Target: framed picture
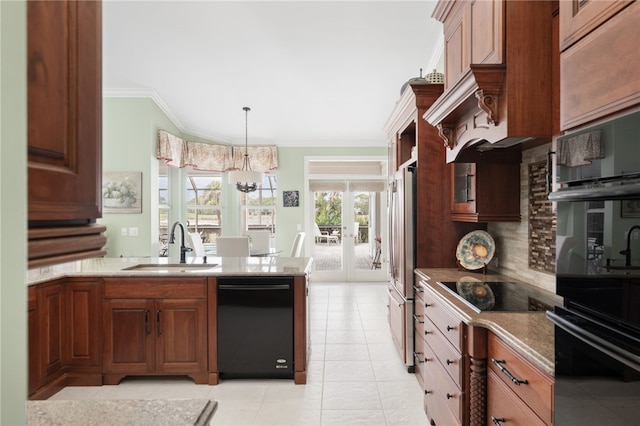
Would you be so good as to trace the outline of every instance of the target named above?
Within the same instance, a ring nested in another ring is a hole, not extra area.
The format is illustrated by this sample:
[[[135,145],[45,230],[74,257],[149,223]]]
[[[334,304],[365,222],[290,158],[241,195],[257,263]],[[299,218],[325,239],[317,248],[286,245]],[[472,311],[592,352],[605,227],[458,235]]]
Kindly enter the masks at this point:
[[[102,193],[103,209],[103,213],[142,213],[142,199],[141,186],[142,172],[104,172],[103,177]]]
[[[298,207],[299,205],[299,191],[295,190],[293,191],[283,191],[283,206],[286,207]]]
[[[632,200],[621,200],[621,217],[626,218],[640,218],[640,199],[636,199]]]

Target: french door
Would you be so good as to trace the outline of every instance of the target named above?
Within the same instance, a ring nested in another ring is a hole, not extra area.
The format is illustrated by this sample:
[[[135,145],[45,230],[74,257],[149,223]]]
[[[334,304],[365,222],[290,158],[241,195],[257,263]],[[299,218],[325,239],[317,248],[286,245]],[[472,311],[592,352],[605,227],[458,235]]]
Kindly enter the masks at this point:
[[[386,185],[384,180],[345,179],[347,180],[324,180],[310,181],[310,198],[313,206],[309,220],[313,230],[310,234],[311,255],[314,260],[314,272],[311,277],[315,281],[384,281],[386,277],[385,251],[382,242],[386,237],[387,232],[386,219],[387,212],[386,193]]]

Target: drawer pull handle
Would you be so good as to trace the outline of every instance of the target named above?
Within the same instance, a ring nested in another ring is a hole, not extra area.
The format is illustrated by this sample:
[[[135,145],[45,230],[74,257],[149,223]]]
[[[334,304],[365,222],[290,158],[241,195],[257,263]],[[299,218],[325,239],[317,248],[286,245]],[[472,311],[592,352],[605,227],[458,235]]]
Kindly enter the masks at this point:
[[[447,393],[446,394],[446,398],[449,399],[453,398],[454,396],[454,395]]]
[[[491,416],[491,419],[494,425],[497,426],[501,426],[502,423],[506,422],[504,418],[500,417],[501,418],[497,418],[493,416]]]
[[[419,287],[415,286],[413,286],[415,292],[418,293],[423,293],[423,289]]]
[[[429,303],[425,303],[425,308],[427,308],[433,305]]]
[[[429,390],[425,390],[424,393],[427,394],[432,394],[433,392]]]
[[[528,384],[528,380],[520,380],[518,379],[509,372],[503,365],[506,361],[504,360],[497,360],[494,358],[492,358],[492,363],[498,367],[501,371],[503,373],[516,385],[524,384]]]
[[[419,324],[423,324],[424,322],[424,320],[421,320],[420,317],[415,314],[413,316],[415,322],[417,322]]]
[[[456,330],[455,329],[455,327],[452,327],[448,325],[446,327],[447,332],[448,331]]]
[[[144,325],[144,329],[145,335],[150,335],[151,333],[150,329],[149,328],[149,310],[145,310]]]
[[[424,333],[426,335],[430,334],[433,332],[425,330]]]
[[[446,359],[446,364],[449,365],[453,364],[455,362],[448,359]]]
[[[420,355],[422,355],[422,353],[420,353],[414,352],[413,354],[414,358],[418,363],[422,363],[426,361],[426,359],[422,360],[421,359]]]

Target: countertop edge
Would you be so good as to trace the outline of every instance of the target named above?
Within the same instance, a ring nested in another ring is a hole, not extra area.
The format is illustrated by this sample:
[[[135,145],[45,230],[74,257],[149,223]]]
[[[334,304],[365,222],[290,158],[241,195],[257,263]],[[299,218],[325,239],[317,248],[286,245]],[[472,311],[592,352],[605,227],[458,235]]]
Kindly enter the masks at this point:
[[[415,272],[427,280],[427,285],[435,292],[438,297],[450,307],[463,322],[470,326],[477,326],[485,328],[494,333],[508,344],[518,353],[542,371],[553,377],[555,373],[555,368],[553,352],[553,325],[546,317],[544,312],[485,312],[477,313],[462,303],[435,282],[443,280],[438,278],[438,273],[443,272],[452,274],[458,272],[454,269],[448,270],[440,269],[418,268]],[[505,276],[498,274],[494,274],[491,278],[515,281],[512,277]],[[524,329],[528,330],[530,328],[537,329],[524,336],[515,334],[521,334]],[[531,285],[520,281],[522,285]],[[459,274],[466,274],[460,270]]]

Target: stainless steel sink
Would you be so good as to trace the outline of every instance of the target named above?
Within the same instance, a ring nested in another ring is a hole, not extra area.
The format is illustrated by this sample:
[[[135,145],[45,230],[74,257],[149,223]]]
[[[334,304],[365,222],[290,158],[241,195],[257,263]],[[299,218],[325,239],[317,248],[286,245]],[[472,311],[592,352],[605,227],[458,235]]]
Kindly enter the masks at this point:
[[[178,272],[191,273],[204,272],[215,268],[219,265],[215,263],[209,263],[207,264],[139,264],[123,269],[125,270],[147,272]]]

